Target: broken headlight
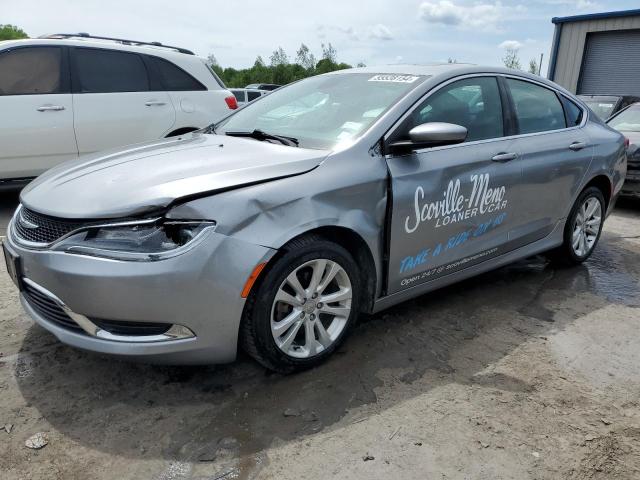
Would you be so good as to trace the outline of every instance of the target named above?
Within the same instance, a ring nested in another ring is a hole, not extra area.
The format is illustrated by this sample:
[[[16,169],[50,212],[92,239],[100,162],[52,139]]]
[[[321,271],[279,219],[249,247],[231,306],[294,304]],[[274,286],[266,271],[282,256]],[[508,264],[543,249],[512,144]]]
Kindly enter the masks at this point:
[[[161,219],[152,221],[113,223],[115,224],[91,227],[74,234],[63,240],[55,246],[55,250],[122,260],[158,260],[181,253],[186,247],[204,232],[215,227],[215,222],[211,221],[173,220]]]

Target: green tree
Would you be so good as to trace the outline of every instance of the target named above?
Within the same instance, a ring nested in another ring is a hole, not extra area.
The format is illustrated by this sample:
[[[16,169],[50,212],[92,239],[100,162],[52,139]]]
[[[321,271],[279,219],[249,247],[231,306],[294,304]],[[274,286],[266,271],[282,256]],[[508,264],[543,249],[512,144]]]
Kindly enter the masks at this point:
[[[502,59],[505,67],[513,69],[521,70],[521,66],[519,57],[519,53],[518,49],[508,48],[506,51],[505,55]]]
[[[321,44],[322,54],[322,59],[328,60],[332,63],[336,63],[337,56],[337,52],[330,42],[326,45],[326,47],[324,43]]]
[[[0,24],[0,41],[4,40],[8,40],[28,38],[28,35],[23,30],[16,26],[8,24]]]
[[[218,63],[217,59],[213,53],[212,53],[207,56],[206,63],[211,67],[219,66],[219,61]]]
[[[529,63],[529,67],[528,72],[537,75],[539,71],[538,63],[536,59],[531,59]]]
[[[289,58],[288,56],[282,47],[278,47],[278,49],[274,50],[270,58],[270,63],[273,68],[280,65],[289,65]]]
[[[315,67],[316,61],[314,54],[310,52],[309,48],[308,48],[303,42],[297,52],[296,59],[295,63],[301,66],[307,70],[311,70]]]
[[[257,57],[252,67],[244,69],[226,68],[221,67],[217,62],[214,55],[209,55],[207,62],[226,85],[231,88],[241,88],[253,83],[275,83],[284,85],[310,76],[329,72],[341,69],[352,68],[347,63],[337,63],[337,51],[330,43],[326,45],[322,44],[322,59],[316,63],[316,57],[305,44],[302,44],[296,53],[295,63],[290,63],[288,56],[282,47],[278,47],[271,56],[269,65],[266,65],[261,55]]]

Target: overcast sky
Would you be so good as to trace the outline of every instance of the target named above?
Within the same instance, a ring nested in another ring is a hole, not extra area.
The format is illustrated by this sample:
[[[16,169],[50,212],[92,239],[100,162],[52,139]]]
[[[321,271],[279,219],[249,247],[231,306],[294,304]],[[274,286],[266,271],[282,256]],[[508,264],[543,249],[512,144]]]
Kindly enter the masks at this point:
[[[172,44],[191,49],[203,56],[213,52],[222,66],[246,67],[252,65],[258,54],[267,61],[274,49],[281,45],[292,58],[302,41],[319,57],[321,43],[331,42],[337,50],[339,60],[354,64],[362,61],[368,65],[395,63],[423,63],[445,61],[450,57],[462,62],[495,65],[500,63],[506,46],[519,47],[523,67],[544,52],[543,73],[545,72],[553,34],[551,17],[637,8],[637,0],[368,0],[270,0],[226,0],[154,0],[0,0],[0,23],[16,24],[33,37],[48,33],[85,31],[95,35],[112,36]]]

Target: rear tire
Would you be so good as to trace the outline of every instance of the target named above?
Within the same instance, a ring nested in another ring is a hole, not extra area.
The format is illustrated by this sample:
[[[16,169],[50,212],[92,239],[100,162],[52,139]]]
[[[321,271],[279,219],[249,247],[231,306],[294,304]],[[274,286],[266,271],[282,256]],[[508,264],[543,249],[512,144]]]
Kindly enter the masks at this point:
[[[266,368],[281,373],[289,373],[313,367],[321,363],[333,353],[345,339],[356,320],[360,303],[360,280],[357,265],[348,250],[317,235],[308,235],[292,241],[281,250],[282,254],[273,265],[269,265],[259,283],[255,285],[247,300],[241,325],[240,339],[243,349]]]
[[[593,252],[599,240],[604,222],[605,208],[605,202],[604,197],[600,189],[592,186],[585,189],[578,197],[567,219],[564,230],[564,243],[559,247],[549,252],[550,259],[565,265],[575,265],[580,264],[589,258]]]

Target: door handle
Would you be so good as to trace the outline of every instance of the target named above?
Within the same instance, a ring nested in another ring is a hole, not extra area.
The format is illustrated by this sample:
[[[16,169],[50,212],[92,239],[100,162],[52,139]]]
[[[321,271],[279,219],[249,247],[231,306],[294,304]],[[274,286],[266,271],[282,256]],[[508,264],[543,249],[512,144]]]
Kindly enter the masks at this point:
[[[50,105],[46,105],[37,108],[37,111],[43,112],[46,111],[60,111],[65,110],[65,107],[63,106]]]
[[[492,161],[496,162],[500,162],[502,163],[510,161],[515,159],[519,156],[515,153],[500,153],[492,157]]]
[[[587,144],[583,142],[573,142],[568,148],[574,151],[578,151],[588,146],[587,145]]]
[[[153,101],[148,101],[144,104],[147,106],[161,106],[166,105],[166,102],[159,101],[155,101],[151,100]]]

